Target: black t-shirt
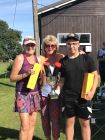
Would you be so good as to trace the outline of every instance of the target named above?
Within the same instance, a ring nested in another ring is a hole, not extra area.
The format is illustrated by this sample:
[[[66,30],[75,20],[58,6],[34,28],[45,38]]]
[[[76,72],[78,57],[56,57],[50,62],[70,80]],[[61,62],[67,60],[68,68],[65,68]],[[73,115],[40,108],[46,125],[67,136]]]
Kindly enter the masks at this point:
[[[86,72],[92,72],[96,70],[96,67],[93,60],[89,55],[83,54],[84,55],[79,55],[79,56],[73,59],[71,59],[67,56],[66,56],[60,61],[62,65],[61,70],[60,68],[61,73],[61,77],[64,77],[65,79],[64,85],[63,87],[63,91],[64,95],[67,100],[74,99],[78,99],[80,97],[82,88],[83,80],[85,71]]]

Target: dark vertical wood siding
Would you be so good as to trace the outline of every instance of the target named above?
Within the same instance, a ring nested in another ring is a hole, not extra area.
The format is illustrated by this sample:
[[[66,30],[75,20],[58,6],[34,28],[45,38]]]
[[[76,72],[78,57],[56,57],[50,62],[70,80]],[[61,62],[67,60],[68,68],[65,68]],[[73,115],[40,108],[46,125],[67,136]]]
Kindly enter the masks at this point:
[[[54,12],[49,12],[44,15],[44,14],[42,15],[41,20],[42,38],[49,34],[53,34],[53,35],[57,36],[57,33],[66,33],[71,32],[86,33],[91,33],[92,35],[92,56],[93,54],[95,61],[96,59],[97,50],[101,47],[102,47],[102,42],[105,41],[105,0],[87,0],[87,1],[68,7],[62,7],[64,8],[57,10],[52,11]],[[65,48],[66,47],[60,47],[61,52],[64,52]]]

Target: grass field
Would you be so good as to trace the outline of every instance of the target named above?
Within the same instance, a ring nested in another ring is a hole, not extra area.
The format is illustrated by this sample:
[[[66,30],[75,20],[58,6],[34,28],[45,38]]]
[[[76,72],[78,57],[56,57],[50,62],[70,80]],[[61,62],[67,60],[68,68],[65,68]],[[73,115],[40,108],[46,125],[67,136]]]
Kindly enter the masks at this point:
[[[15,87],[15,83],[11,83],[9,79],[9,74],[5,74],[6,70],[7,66],[8,68],[8,63],[0,63],[0,140],[18,140],[19,126],[19,120],[18,113],[14,113],[13,111],[14,101]],[[35,135],[33,139],[36,140],[45,140],[45,139],[42,128],[40,118],[40,114],[38,114],[37,119],[37,123],[34,136]],[[64,140],[65,138],[65,136],[62,132],[61,135],[60,140]]]
[[[19,126],[19,120],[18,113],[14,113],[13,111],[14,101],[15,87],[15,83],[11,83],[9,79],[9,73],[5,74],[6,70],[7,66],[8,68],[8,63],[0,63],[0,140],[18,140]],[[44,136],[41,124],[40,114],[38,114],[37,119],[37,123],[33,140],[46,140]],[[76,128],[76,132],[75,134],[76,136],[76,140],[81,140],[80,129],[80,127],[77,122]],[[96,135],[93,140],[105,140],[105,134],[102,132],[98,134],[100,135]],[[61,129],[61,132],[59,140],[65,140],[65,135]],[[97,128],[93,129],[93,125],[92,127],[92,131],[93,133],[95,129],[97,130]],[[64,121],[63,119],[61,123],[64,124],[65,119]]]

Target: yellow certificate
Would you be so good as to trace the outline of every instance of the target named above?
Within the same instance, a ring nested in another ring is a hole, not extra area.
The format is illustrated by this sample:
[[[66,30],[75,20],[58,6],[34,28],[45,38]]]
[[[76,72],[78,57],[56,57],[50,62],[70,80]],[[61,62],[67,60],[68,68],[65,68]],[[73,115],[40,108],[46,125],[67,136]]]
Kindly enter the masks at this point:
[[[82,89],[81,98],[84,98],[85,100],[85,95],[87,91],[88,93],[91,89],[93,85],[94,78],[94,74],[90,73],[85,73],[84,76],[83,84]]]
[[[36,85],[37,80],[41,69],[41,64],[35,63],[33,69],[34,71],[35,69],[35,74],[31,74],[27,85],[27,88],[32,89],[34,89]]]

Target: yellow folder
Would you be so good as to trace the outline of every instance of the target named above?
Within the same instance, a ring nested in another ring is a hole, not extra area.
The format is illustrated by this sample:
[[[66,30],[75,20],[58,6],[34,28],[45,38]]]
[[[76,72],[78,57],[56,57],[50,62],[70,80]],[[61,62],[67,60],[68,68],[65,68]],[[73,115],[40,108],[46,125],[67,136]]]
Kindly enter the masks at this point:
[[[32,89],[34,89],[39,75],[41,69],[41,65],[37,63],[35,63],[33,69],[34,71],[35,69],[35,74],[30,75],[29,82],[28,80],[27,88]]]
[[[89,92],[91,89],[93,85],[94,78],[94,74],[90,73],[85,73],[84,75],[83,86],[82,87],[81,98],[84,98],[85,99],[86,92]]]

